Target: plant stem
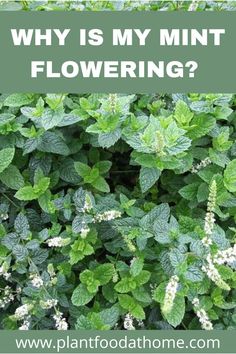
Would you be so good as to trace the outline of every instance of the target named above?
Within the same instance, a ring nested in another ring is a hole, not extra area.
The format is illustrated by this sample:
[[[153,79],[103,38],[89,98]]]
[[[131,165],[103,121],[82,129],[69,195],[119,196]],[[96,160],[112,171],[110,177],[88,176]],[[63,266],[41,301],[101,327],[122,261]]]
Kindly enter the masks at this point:
[[[1,194],[13,205],[17,208],[19,208],[19,206],[18,205],[13,202],[15,201],[13,201],[4,193]]]
[[[122,170],[124,171],[120,170],[121,171],[116,170],[118,171],[111,171],[110,173],[118,174],[125,173],[134,173],[139,171],[136,170]]]

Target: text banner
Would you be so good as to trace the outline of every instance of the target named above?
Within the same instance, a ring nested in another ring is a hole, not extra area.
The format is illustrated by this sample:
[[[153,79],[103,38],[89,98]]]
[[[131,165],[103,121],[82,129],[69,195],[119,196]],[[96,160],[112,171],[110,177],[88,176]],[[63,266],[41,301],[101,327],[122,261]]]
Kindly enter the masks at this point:
[[[68,92],[72,93],[99,92],[120,92],[124,93],[151,92],[236,92],[236,74],[235,65],[234,42],[236,35],[236,12],[205,12],[199,13],[179,12],[45,12],[20,12],[0,12],[0,43],[1,47],[0,64],[0,92]]]
[[[177,330],[173,331],[162,330],[158,331],[153,330],[125,331],[85,331],[0,331],[0,353],[98,353],[190,353],[235,353],[235,340],[234,331],[215,330],[213,331],[181,331]]]

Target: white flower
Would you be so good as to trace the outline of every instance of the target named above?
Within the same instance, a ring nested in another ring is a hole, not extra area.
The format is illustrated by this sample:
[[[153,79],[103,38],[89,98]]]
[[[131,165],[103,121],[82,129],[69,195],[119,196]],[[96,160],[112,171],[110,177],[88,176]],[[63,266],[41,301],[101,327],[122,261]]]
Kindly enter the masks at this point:
[[[203,329],[208,330],[212,330],[213,328],[213,326],[209,319],[209,318],[205,310],[203,309],[201,309],[196,312],[197,316],[198,317]]]
[[[52,238],[48,240],[47,241],[48,246],[51,247],[62,247],[64,245],[63,238],[59,237],[56,237]]]
[[[29,330],[30,324],[29,318],[27,319],[25,319],[23,323],[19,328],[19,330]]]
[[[124,321],[124,328],[127,330],[135,330],[135,328],[133,324],[133,317],[132,315],[128,313],[129,314],[126,314]]]
[[[109,94],[109,98],[110,108],[113,114],[115,113],[117,104],[117,94]]]
[[[40,304],[43,309],[51,309],[51,308],[56,306],[58,302],[58,300],[54,299],[49,299],[45,301],[41,301]]]
[[[202,267],[203,272],[205,272],[209,279],[210,279],[217,285],[222,289],[226,290],[230,290],[230,289],[229,285],[224,282],[220,275],[218,271],[215,267],[211,258],[210,253],[207,257],[207,263],[203,266]]]
[[[214,214],[211,212],[207,212],[205,217],[205,221],[204,228],[205,234],[211,236],[213,231],[215,220]]]
[[[201,322],[202,329],[207,330],[213,330],[213,326],[205,310],[200,307],[200,303],[198,298],[194,298],[192,302],[196,314],[199,319],[200,324]]]
[[[118,281],[119,277],[118,278],[118,273],[116,272],[115,271],[112,278],[112,282],[115,283]]]
[[[129,238],[128,236],[123,236],[123,239],[127,247],[130,252],[134,252],[136,251],[136,247],[135,246]]]
[[[93,207],[93,205],[90,197],[87,193],[85,197],[85,202],[83,208],[80,210],[83,212],[89,212]]]
[[[11,273],[7,272],[5,268],[3,267],[5,266],[1,266],[0,269],[0,276],[4,276],[2,277],[6,279],[4,280],[8,280],[11,276]]]
[[[53,264],[49,263],[51,264],[48,264],[47,268],[47,272],[48,272],[51,278],[55,276],[56,275]]]
[[[206,236],[201,240],[203,244],[205,247],[210,247],[208,246],[212,245],[213,242],[212,242],[211,238],[210,238]]]
[[[199,1],[200,0],[192,0],[192,1],[188,9],[188,11],[196,11],[198,7]]]
[[[17,308],[15,312],[15,316],[18,320],[22,319],[26,316],[28,315],[29,311],[29,306],[30,305],[27,304],[23,305]]]
[[[236,262],[236,243],[234,246],[222,251],[221,250],[217,252],[213,259],[213,262],[220,265],[222,264],[226,264],[231,265],[235,262]]]
[[[209,157],[207,157],[198,164],[192,167],[191,170],[192,173],[196,173],[200,171],[203,168],[209,165],[210,163],[211,165],[211,161]]]
[[[4,221],[8,219],[9,217],[7,213],[1,213],[0,216],[0,218]]]
[[[81,238],[85,239],[90,231],[90,228],[89,227],[85,227],[81,229],[80,234]]]
[[[14,294],[13,296],[12,291],[10,287],[8,286],[7,286],[3,289],[2,293],[3,291],[2,298],[0,300],[0,308],[3,308],[11,302],[14,301]]]
[[[217,185],[215,180],[213,180],[209,188],[209,194],[207,206],[207,212],[205,217],[204,230],[206,236],[202,239],[202,242],[204,246],[208,248],[212,243],[211,235],[212,237],[215,221],[214,210],[216,205],[217,189]]]
[[[198,298],[194,298],[192,302],[193,305],[197,307],[198,307],[200,303]]]
[[[68,325],[65,319],[65,318],[62,317],[63,314],[59,312],[53,316],[54,319],[56,323],[55,324],[56,329],[59,330],[66,330],[68,329]]]
[[[120,211],[114,210],[109,210],[111,211],[106,211],[102,213],[96,215],[94,219],[95,223],[97,220],[97,222],[108,221],[121,217],[121,215],[122,215]]]
[[[137,257],[133,257],[131,261],[130,262],[130,266],[131,268],[133,264],[137,259]]]
[[[171,277],[166,287],[165,295],[164,300],[163,308],[162,309],[164,313],[169,313],[171,310],[173,306],[178,286],[178,283],[179,279],[177,275]]]
[[[37,274],[31,274],[30,276],[32,285],[37,288],[41,288],[42,287],[44,283],[41,277]]]
[[[213,180],[210,185],[209,190],[209,194],[208,198],[207,209],[209,212],[213,212],[215,208],[216,204],[217,190],[217,185],[215,180]]]
[[[213,330],[213,325],[210,321],[206,321],[204,322],[206,323],[202,324],[202,328],[205,330]]]

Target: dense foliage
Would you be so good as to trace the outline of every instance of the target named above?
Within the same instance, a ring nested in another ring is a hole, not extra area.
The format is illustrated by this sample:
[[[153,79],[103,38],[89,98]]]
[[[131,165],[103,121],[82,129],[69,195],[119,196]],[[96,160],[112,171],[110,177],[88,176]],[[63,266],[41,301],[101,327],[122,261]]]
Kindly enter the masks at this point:
[[[5,329],[52,329],[97,329],[128,328],[164,329],[173,328],[187,329],[236,328],[236,250],[235,244],[236,178],[236,135],[235,96],[227,94],[122,95],[24,94],[1,94],[0,99],[0,219],[0,285],[1,327]]]
[[[173,329],[236,329],[236,229],[235,225],[236,197],[236,96],[227,94],[209,94],[139,95],[92,94],[78,95],[1,94],[0,100],[0,329]],[[48,11],[53,10],[97,11],[104,10],[202,11],[235,10],[235,1],[51,1],[0,1],[0,10]]]
[[[171,1],[165,0],[18,0],[14,1],[10,0],[2,0],[0,3],[0,11],[9,10],[16,11],[20,10],[31,11],[71,11],[109,11],[114,10],[121,11],[119,10],[131,11],[135,10],[140,11],[176,11],[180,10],[197,11],[231,11],[236,9],[236,5],[235,0],[208,0],[204,1],[200,0],[175,0]]]

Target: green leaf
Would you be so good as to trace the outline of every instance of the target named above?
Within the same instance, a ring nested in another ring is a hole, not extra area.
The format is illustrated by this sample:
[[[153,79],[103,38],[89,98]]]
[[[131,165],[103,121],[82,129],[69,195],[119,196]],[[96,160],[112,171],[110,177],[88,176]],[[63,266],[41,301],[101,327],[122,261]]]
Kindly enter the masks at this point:
[[[8,113],[3,113],[1,114],[0,115],[0,127],[4,126],[6,124],[11,122],[15,119],[15,115]]]
[[[77,318],[77,321],[75,325],[75,329],[78,330],[91,330],[92,328],[91,321],[83,315],[82,315]]]
[[[63,138],[59,135],[53,132],[46,131],[44,134],[41,138],[40,143],[37,145],[37,149],[40,151],[46,152],[54,154],[66,156],[69,155],[70,151]]]
[[[92,218],[91,217],[84,215],[86,216],[77,215],[74,219],[72,223],[72,229],[74,233],[80,233],[81,231],[87,223],[92,222]]]
[[[96,163],[94,167],[98,168],[100,174],[104,174],[107,173],[110,169],[112,165],[113,164],[109,161],[100,161]]]
[[[90,176],[91,170],[91,168],[85,164],[77,161],[77,162],[74,163],[74,165],[75,169],[79,176],[81,176],[83,178],[88,177],[86,176]]]
[[[35,185],[39,183],[40,183],[41,179],[45,178],[44,177],[44,173],[42,169],[40,168],[42,167],[38,167],[38,169],[37,167],[34,173],[34,183]]]
[[[142,320],[145,319],[145,313],[141,305],[136,303],[134,307],[133,307],[129,310],[131,314],[134,318]]]
[[[227,189],[231,192],[236,192],[236,159],[234,159],[228,164],[224,172],[224,184]]]
[[[188,106],[184,101],[180,100],[178,100],[176,104],[175,111],[175,118],[180,125],[182,127],[189,126],[189,124],[191,121],[193,117],[193,113],[190,110]]]
[[[5,106],[14,107],[20,107],[31,103],[34,99],[34,95],[30,94],[18,93],[14,94],[12,94],[6,98],[5,102],[4,100],[4,104]]]
[[[172,239],[171,234],[171,227],[169,222],[168,224],[168,220],[160,219],[162,218],[157,218],[155,222],[154,223],[153,228],[155,240],[161,244],[166,244],[170,243]],[[172,215],[171,218],[172,219],[173,219]]]
[[[37,194],[32,186],[26,186],[21,188],[16,192],[15,197],[16,198],[23,201],[28,201],[33,200],[38,198],[38,194]]]
[[[104,178],[100,176],[96,179],[96,180],[92,182],[92,186],[96,188],[98,190],[102,192],[106,193],[110,192],[110,188],[108,184]]]
[[[90,173],[88,174],[84,177],[82,178],[84,178],[84,182],[87,183],[91,184],[95,181],[96,181],[97,178],[99,178],[99,169],[94,166],[91,169]]]
[[[1,3],[0,4],[0,11],[17,11],[22,10],[22,4],[18,2],[3,2]],[[3,329],[15,329],[17,328],[15,324],[14,326],[14,320],[12,319],[7,320],[6,318],[6,323],[11,323],[11,325]]]
[[[177,267],[182,264],[183,264],[186,258],[186,255],[180,252],[179,249],[175,248],[174,248],[170,251],[169,255],[170,261],[172,266],[176,268]]]
[[[56,126],[59,125],[62,120],[63,116],[63,111],[59,110],[55,110],[55,111],[48,108],[47,108],[45,109],[44,110],[42,116],[38,118],[38,120],[44,129],[47,130],[51,129]]]
[[[50,178],[48,177],[43,177],[34,185],[34,189],[38,195],[38,196],[42,194],[48,189],[50,182]]]
[[[139,179],[142,193],[144,193],[154,185],[159,178],[161,174],[161,172],[159,169],[155,168],[153,168],[141,167]]]
[[[82,119],[83,121],[83,118],[77,115],[72,112],[68,114],[64,114],[63,117],[57,125],[58,127],[62,127],[69,126],[76,123],[81,121]]]
[[[13,247],[12,252],[16,258],[18,262],[24,261],[28,255],[28,251],[25,246],[19,245],[17,245]]]
[[[166,313],[164,313],[164,315],[169,324],[170,324],[174,327],[176,327],[181,324],[182,321],[185,313],[185,300],[183,296],[177,295],[175,298],[173,306],[170,312]]]
[[[143,259],[139,258],[135,258],[132,262],[130,269],[130,274],[134,277],[140,274],[143,268],[144,264],[144,263]]]
[[[73,292],[71,300],[74,306],[83,306],[90,302],[93,298],[94,297],[94,293],[91,293],[89,292],[84,284],[79,284],[75,289]]]
[[[149,271],[143,270],[135,277],[136,284],[137,283],[139,286],[144,284],[148,282],[150,278],[151,274]]]
[[[126,293],[135,289],[136,287],[136,282],[134,280],[127,277],[123,277],[115,286],[115,290],[120,293]]]
[[[204,277],[202,271],[197,267],[192,265],[190,266],[189,266],[185,274],[185,278],[190,281],[193,282],[200,282],[202,281]]]
[[[133,151],[132,154],[132,156],[134,156],[136,162],[142,166],[144,167],[151,168],[155,167],[157,164],[157,157],[153,155],[149,154],[137,153],[139,152]]]
[[[23,213],[19,213],[15,219],[14,226],[15,230],[19,235],[20,233],[21,238],[27,238],[27,235],[28,237],[30,232],[29,229],[30,229],[29,224],[27,218]]]
[[[118,295],[116,291],[114,291],[114,284],[110,283],[108,283],[108,284],[102,287],[102,293],[105,299],[111,303],[115,303],[117,299],[117,295]]]
[[[164,282],[160,283],[158,287],[153,291],[153,299],[158,302],[161,303],[165,302],[164,301],[165,295],[166,290],[167,282]]]
[[[150,304],[152,301],[152,299],[150,295],[146,289],[145,291],[145,288],[141,286],[142,287],[138,287],[132,291],[132,295],[133,295],[135,299],[146,304]]]
[[[100,133],[98,137],[98,141],[99,145],[100,146],[104,148],[108,148],[112,146],[120,139],[121,135],[121,130],[119,129],[114,130],[116,131],[105,133]]]
[[[198,188],[197,194],[197,198],[198,202],[202,202],[206,200],[208,196],[208,185],[205,183],[201,183]]]
[[[128,310],[134,306],[135,304],[135,300],[129,295],[123,294],[125,295],[121,294],[123,295],[118,295],[119,302],[122,307],[127,310]]]
[[[221,167],[225,167],[230,161],[228,157],[226,152],[221,152],[214,150],[211,147],[209,150],[209,157],[212,162],[217,165]]]
[[[66,158],[68,159],[63,160],[61,166],[59,167],[60,177],[62,180],[68,183],[73,184],[79,184],[77,183],[81,182],[81,178],[77,173],[74,166],[74,161],[70,158]]]
[[[95,278],[98,280],[99,280],[100,285],[104,285],[108,283],[111,280],[114,273],[114,268],[113,264],[107,263],[105,264],[99,265],[99,266],[95,268],[94,273]]]
[[[189,137],[194,140],[199,138],[203,136],[208,134],[213,128],[215,124],[215,118],[209,115],[201,114],[196,116],[192,119],[191,124],[194,128],[189,131],[188,134]]]
[[[117,305],[116,305],[104,310],[100,312],[100,317],[101,319],[104,323],[105,324],[109,325],[110,328],[114,327],[117,322],[119,318],[119,309]]]
[[[144,229],[148,230],[151,228],[152,230],[154,222],[157,221],[162,222],[160,223],[168,222],[169,217],[170,213],[170,209],[168,205],[169,204],[163,203],[155,207],[141,219],[140,224]]]
[[[0,151],[0,173],[2,172],[9,166],[13,159],[15,153],[15,149],[13,148],[5,148]]]
[[[5,184],[8,187],[12,189],[17,190],[23,187],[24,185],[24,179],[19,170],[16,166],[12,165],[9,165],[2,173],[1,171],[0,178],[1,182]]]
[[[179,194],[184,198],[191,201],[192,200],[194,200],[197,196],[199,185],[199,183],[193,183],[185,186],[179,190]]]
[[[52,200],[51,201],[52,196],[50,191],[48,189],[47,191],[38,197],[38,202],[42,210],[46,213],[51,214],[55,213],[56,208]]]
[[[118,296],[120,305],[126,310],[133,316],[137,319],[139,319],[141,320],[145,318],[145,313],[142,307],[135,299],[128,295],[124,294],[125,295],[120,295]]]

